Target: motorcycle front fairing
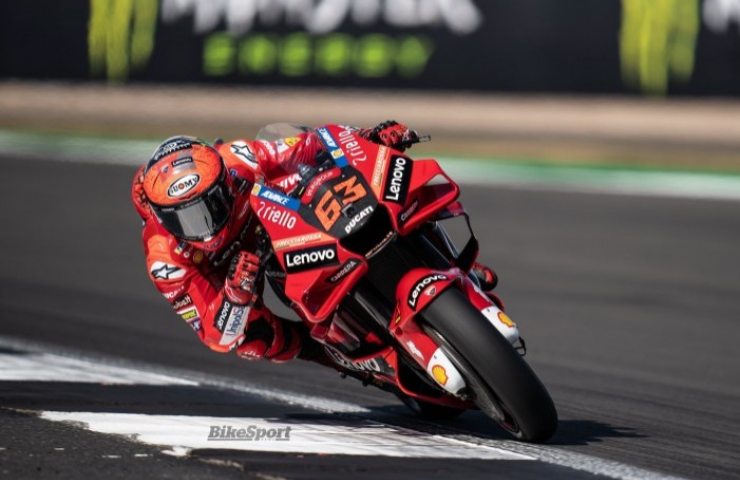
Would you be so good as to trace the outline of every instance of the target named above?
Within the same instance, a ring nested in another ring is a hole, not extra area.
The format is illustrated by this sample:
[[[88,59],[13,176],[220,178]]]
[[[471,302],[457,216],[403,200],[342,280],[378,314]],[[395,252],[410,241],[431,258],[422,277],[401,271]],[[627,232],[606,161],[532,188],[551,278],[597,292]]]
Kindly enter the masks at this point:
[[[313,323],[312,336],[329,345],[339,345],[342,338],[332,339],[339,325],[332,326],[333,315],[342,301],[368,272],[368,261],[398,236],[404,237],[438,216],[465,214],[457,201],[459,188],[434,160],[412,160],[402,153],[360,138],[355,129],[334,125],[329,125],[315,130],[333,161],[322,169],[314,170],[295,197],[263,185],[255,185],[251,201],[252,205],[269,237],[278,262],[286,273],[285,294],[306,320]],[[437,294],[457,282],[458,286],[468,282],[467,267],[454,266],[447,271],[417,270],[408,272],[396,288],[396,316],[388,319],[390,332],[411,360],[436,381],[442,391],[457,395],[465,383],[439,348],[420,328],[415,317]],[[336,349],[330,349],[337,363],[351,369],[369,372],[376,377],[397,386],[400,391],[415,398],[454,406],[467,405],[463,399],[430,397],[408,387],[398,376],[400,357],[394,345],[362,357],[351,357]]]
[[[353,128],[336,125],[328,125],[315,130],[333,161],[333,166],[316,174],[298,198],[261,184],[255,185],[251,203],[270,239],[278,262],[286,273],[285,294],[300,310],[307,320],[318,323],[329,318],[343,298],[367,271],[367,259],[389,243],[395,235],[405,235],[454,201],[459,194],[459,187],[450,180],[434,160],[413,161],[399,152],[363,139]],[[378,224],[376,238],[371,238],[363,228],[375,220]],[[387,216],[389,225],[383,224]]]

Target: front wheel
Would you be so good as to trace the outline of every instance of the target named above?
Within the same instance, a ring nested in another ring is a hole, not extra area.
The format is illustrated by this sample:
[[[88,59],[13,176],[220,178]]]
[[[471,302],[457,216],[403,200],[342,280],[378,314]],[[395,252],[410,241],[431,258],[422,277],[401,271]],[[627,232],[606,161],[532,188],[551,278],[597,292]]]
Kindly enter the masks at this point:
[[[451,288],[444,292],[422,312],[426,330],[439,344],[464,377],[477,406],[518,439],[531,442],[544,442],[553,435],[558,425],[557,413],[549,393],[529,366],[481,312],[477,310],[459,290]]]

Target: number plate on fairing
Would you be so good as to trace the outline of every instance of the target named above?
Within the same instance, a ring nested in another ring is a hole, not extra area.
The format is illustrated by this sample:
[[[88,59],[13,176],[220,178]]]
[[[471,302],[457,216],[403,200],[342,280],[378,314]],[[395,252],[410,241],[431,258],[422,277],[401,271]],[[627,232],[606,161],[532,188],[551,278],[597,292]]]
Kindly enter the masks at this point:
[[[315,189],[313,195],[308,204],[302,206],[301,211],[303,218],[317,228],[326,232],[336,238],[343,238],[357,231],[367,222],[378,207],[378,204],[362,174],[351,166],[346,166],[341,169],[341,174],[329,179]]]

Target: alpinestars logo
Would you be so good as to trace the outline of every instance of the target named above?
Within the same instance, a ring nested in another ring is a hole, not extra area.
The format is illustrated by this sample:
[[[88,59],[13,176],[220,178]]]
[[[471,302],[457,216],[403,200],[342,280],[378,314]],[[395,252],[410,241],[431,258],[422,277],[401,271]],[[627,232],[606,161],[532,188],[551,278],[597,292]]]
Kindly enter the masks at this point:
[[[237,156],[252,169],[256,169],[258,165],[254,154],[246,142],[242,141],[234,141],[231,145],[231,151]]]
[[[339,264],[338,259],[337,250],[335,245],[322,246],[293,251],[285,253],[284,258],[287,273],[295,273],[324,266]]]
[[[412,169],[412,161],[403,157],[394,157],[391,162],[384,189],[384,200],[404,205],[409,187]]]
[[[415,309],[420,295],[426,288],[434,283],[448,279],[447,275],[439,274],[432,274],[426,276],[419,280],[411,291],[407,300],[408,305],[413,309]]]
[[[156,261],[151,265],[150,272],[153,278],[156,279],[173,280],[181,278],[185,275],[185,271],[179,267],[172,265],[160,261]]]

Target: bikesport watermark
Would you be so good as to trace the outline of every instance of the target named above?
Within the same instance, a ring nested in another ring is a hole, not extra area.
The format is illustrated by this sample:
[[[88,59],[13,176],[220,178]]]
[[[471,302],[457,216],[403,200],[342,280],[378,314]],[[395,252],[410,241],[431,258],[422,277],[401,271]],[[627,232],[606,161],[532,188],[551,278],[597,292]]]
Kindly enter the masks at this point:
[[[237,427],[226,425],[220,426],[210,426],[209,433],[207,439],[209,441],[290,441],[290,434],[292,427],[289,426],[277,428],[267,428],[259,427],[255,425],[241,426]]]

